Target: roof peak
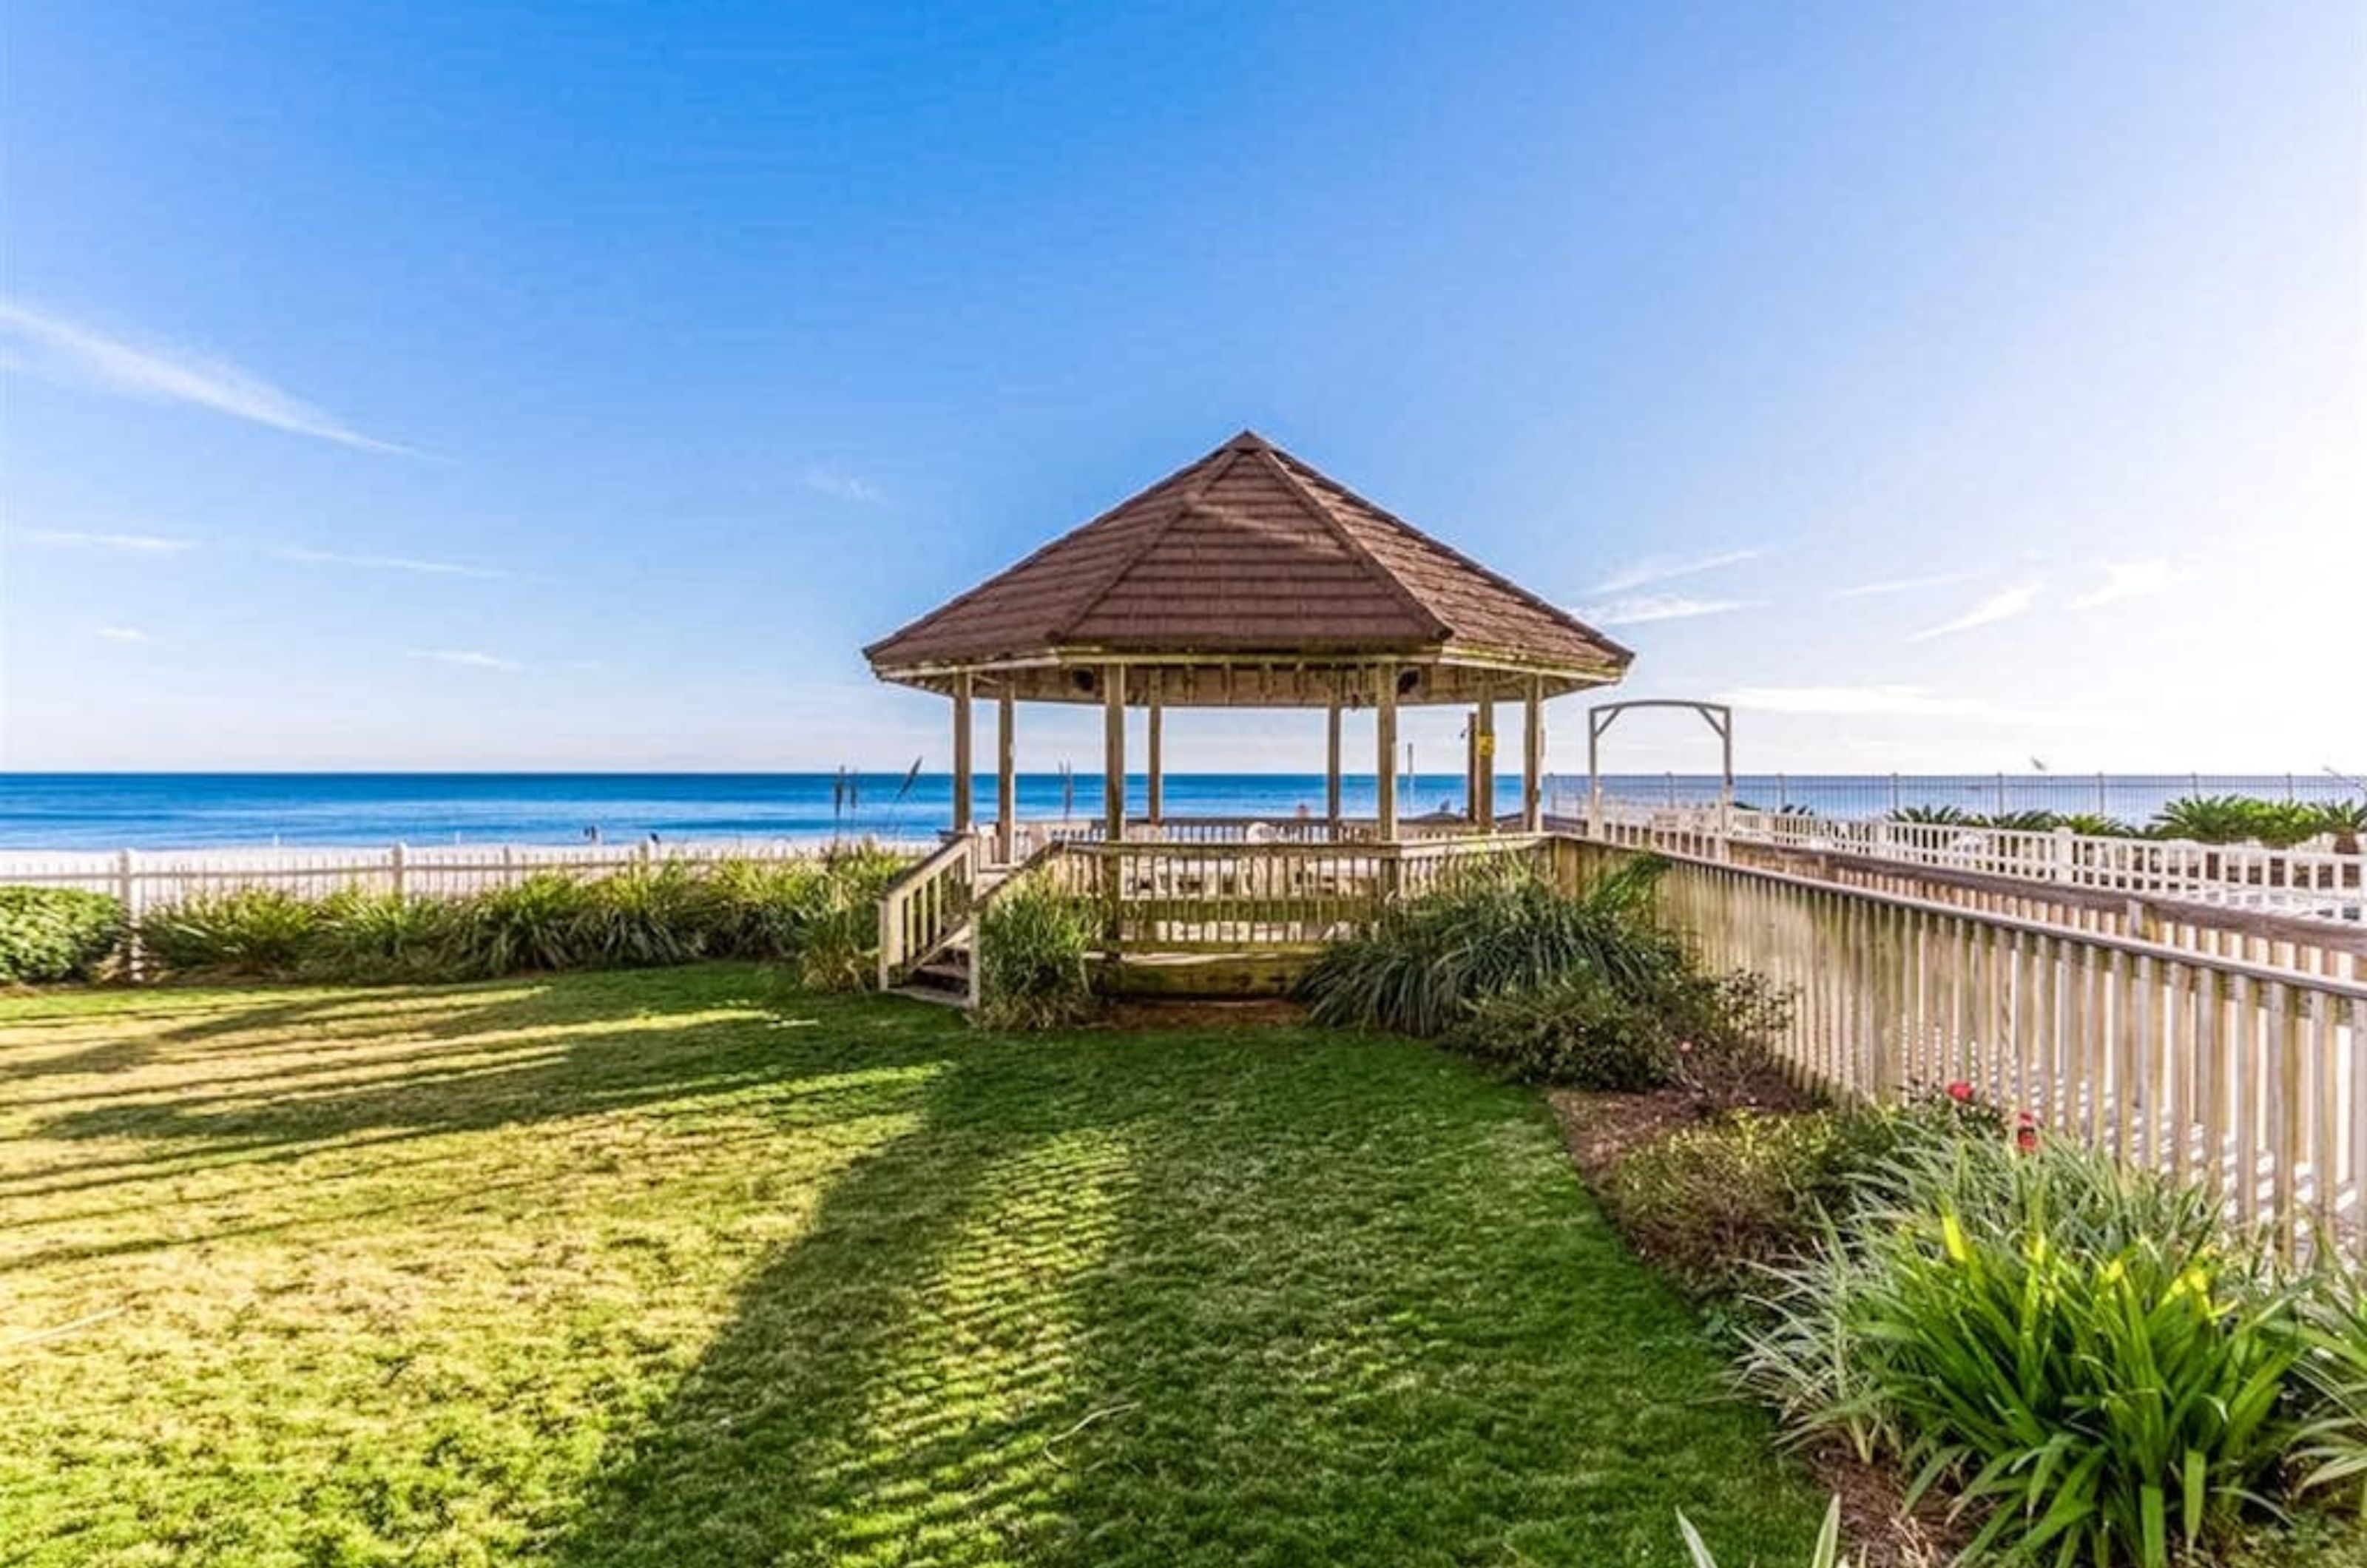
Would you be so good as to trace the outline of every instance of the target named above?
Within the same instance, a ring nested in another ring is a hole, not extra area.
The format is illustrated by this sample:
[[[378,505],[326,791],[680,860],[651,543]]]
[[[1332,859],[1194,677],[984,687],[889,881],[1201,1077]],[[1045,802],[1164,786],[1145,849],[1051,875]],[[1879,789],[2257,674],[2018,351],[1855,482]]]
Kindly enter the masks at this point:
[[[1245,427],[1218,450],[1249,451],[1266,451],[1274,450],[1273,444],[1252,430]]]

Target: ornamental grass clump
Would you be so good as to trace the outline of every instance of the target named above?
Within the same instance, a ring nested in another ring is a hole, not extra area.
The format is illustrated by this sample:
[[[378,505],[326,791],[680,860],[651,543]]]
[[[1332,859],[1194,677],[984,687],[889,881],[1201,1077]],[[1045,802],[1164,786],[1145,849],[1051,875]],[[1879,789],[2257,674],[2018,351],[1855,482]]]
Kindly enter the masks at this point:
[[[303,964],[322,922],[322,904],[274,886],[244,886],[201,895],[149,912],[139,921],[138,939],[142,955],[165,970],[181,974],[243,975],[275,978],[293,976]]]
[[[1029,875],[997,893],[980,917],[975,959],[981,966],[980,1023],[994,1030],[1051,1029],[1079,1022],[1092,1015],[1095,1000],[1089,966],[1093,924],[1093,908],[1086,901],[1063,894],[1040,876]]]
[[[1389,908],[1365,931],[1327,947],[1301,985],[1316,1021],[1433,1037],[1444,1033],[1481,1000],[1556,982],[1578,970],[1591,973],[1634,995],[1686,961],[1682,942],[1650,924],[1648,902],[1667,863],[1641,856],[1575,896],[1564,895],[1530,871],[1470,875],[1448,889]]]
[[[1955,1511],[1979,1520],[1970,1551],[1996,1551],[2010,1560],[2159,1566],[2225,1540],[2243,1512],[2272,1489],[2295,1433],[2287,1394],[2305,1344],[2295,1292],[2277,1280],[2256,1239],[2228,1233],[2209,1194],[2064,1140],[2021,1147],[2000,1135],[1908,1144],[1867,1179],[1866,1199],[1803,1266],[1779,1274],[1763,1302],[1772,1324],[1750,1332],[1743,1373],[1803,1434],[1844,1436],[1863,1456],[1893,1459],[1911,1476],[1909,1501],[1938,1485],[1954,1494]]]
[[[508,886],[450,897],[425,897],[356,886],[311,899],[270,887],[243,888],[159,908],[139,924],[143,955],[161,973],[182,976],[360,981],[439,981],[576,969],[664,966],[712,958],[744,957],[794,964],[810,988],[858,990],[873,977],[878,894],[904,862],[889,852],[862,846],[789,862],[658,862],[595,879],[543,870]]]

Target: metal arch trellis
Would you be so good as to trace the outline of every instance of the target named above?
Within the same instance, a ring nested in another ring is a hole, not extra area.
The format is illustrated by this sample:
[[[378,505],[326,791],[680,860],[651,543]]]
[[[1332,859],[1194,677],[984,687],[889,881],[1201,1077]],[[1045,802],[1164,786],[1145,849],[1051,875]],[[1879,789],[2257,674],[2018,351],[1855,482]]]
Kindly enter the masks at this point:
[[[1656,708],[1690,710],[1702,718],[1720,739],[1721,750],[1720,832],[1723,837],[1733,805],[1735,789],[1732,708],[1727,705],[1682,699],[1632,699],[1596,705],[1588,709],[1589,731],[1588,762],[1590,829],[1599,835],[1602,825],[1603,789],[1599,758],[1602,737],[1623,714],[1635,709]]]

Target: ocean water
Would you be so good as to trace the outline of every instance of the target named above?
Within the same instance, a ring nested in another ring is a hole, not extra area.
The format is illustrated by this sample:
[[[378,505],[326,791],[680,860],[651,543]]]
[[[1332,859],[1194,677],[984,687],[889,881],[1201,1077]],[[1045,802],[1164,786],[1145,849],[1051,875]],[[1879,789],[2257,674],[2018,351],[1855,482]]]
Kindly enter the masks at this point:
[[[837,837],[927,838],[951,823],[950,776],[866,773],[847,781],[828,773],[108,774],[0,773],[0,850],[156,850],[225,846],[482,842],[566,843],[587,840],[826,840]],[[2140,823],[2169,798],[2190,793],[2232,793],[2307,799],[2360,798],[2358,784],[2320,773],[2286,775],[1747,775],[1738,779],[1738,798],[1750,805],[1804,807],[1831,817],[1876,816],[1897,806],[1954,806],[1969,811],[2022,810],[2096,811]],[[1167,778],[1164,802],[1170,815],[1282,818],[1323,808],[1323,780],[1317,774],[1179,773]],[[1098,775],[1027,773],[1017,781],[1019,813],[1025,818],[1095,817],[1102,798]],[[1702,774],[1605,775],[1605,792],[1631,799],[1700,802],[1716,798],[1717,780]],[[1410,815],[1464,809],[1465,784],[1460,774],[1426,774],[1400,782],[1400,809]],[[1587,789],[1583,775],[1548,779],[1551,808],[1580,810]],[[1371,778],[1343,780],[1344,809],[1369,816],[1375,797]],[[980,819],[993,815],[993,780],[979,778],[976,800]],[[1519,784],[1510,776],[1498,781],[1498,809],[1514,808]],[[1144,784],[1129,780],[1131,810],[1145,808]]]

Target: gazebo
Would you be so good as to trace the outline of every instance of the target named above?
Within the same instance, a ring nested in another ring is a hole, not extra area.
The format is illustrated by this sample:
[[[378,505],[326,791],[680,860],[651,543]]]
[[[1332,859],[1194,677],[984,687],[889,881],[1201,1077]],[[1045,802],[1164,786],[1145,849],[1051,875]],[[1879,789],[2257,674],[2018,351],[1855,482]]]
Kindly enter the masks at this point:
[[[1552,697],[1620,680],[1631,652],[1554,605],[1469,559],[1254,434],[1246,432],[865,650],[878,678],[949,695],[953,703],[954,829],[973,835],[973,708],[987,699],[999,705],[994,859],[1006,865],[1015,857],[1014,709],[1021,701],[1099,705],[1105,711],[1102,835],[1110,843],[1126,840],[1127,709],[1147,711],[1148,830],[1164,829],[1161,716],[1167,707],[1321,708],[1329,713],[1325,830],[1331,839],[1394,843],[1400,836],[1395,763],[1399,707],[1454,705],[1472,709],[1467,755],[1471,829],[1494,831],[1494,735],[1498,705],[1517,700],[1524,708],[1520,826],[1531,833],[1542,828],[1543,704]],[[1342,713],[1368,706],[1376,713],[1376,819],[1351,825],[1342,816]]]

